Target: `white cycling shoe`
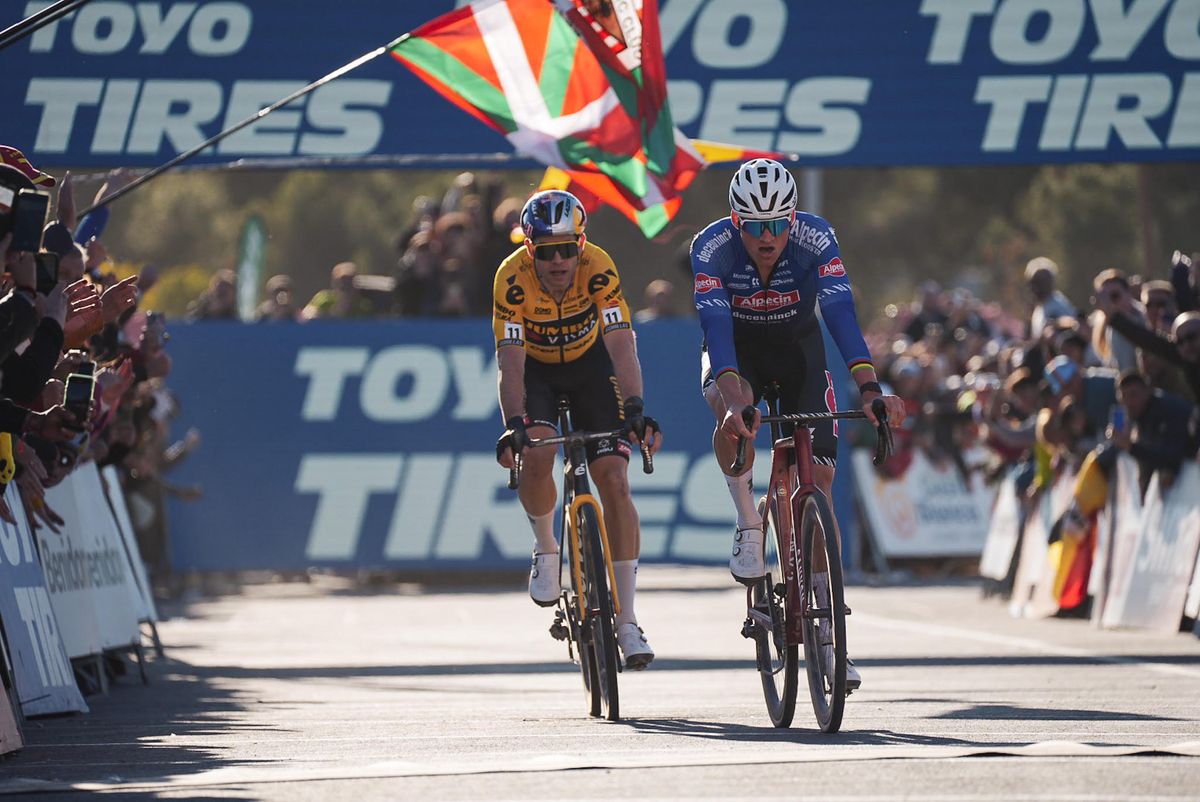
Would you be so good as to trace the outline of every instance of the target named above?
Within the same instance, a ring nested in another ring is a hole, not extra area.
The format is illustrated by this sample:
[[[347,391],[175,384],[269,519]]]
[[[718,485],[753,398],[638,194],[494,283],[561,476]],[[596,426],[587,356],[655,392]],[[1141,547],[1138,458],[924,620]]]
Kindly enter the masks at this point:
[[[617,642],[626,667],[631,670],[643,670],[654,660],[654,653],[647,641],[641,628],[636,623],[626,623],[619,626],[616,633]]]
[[[742,528],[736,530],[729,566],[732,575],[740,583],[749,585],[765,576],[763,540],[763,531],[761,526]]]
[[[847,656],[846,677],[846,688],[847,694],[860,688],[861,684],[861,676],[851,659]],[[823,660],[827,674],[834,663],[834,648],[832,644],[826,644],[822,646],[823,654]]]
[[[529,593],[534,602],[540,606],[549,607],[557,604],[561,592],[559,567],[560,561],[559,551],[542,554],[534,553],[529,578]]]

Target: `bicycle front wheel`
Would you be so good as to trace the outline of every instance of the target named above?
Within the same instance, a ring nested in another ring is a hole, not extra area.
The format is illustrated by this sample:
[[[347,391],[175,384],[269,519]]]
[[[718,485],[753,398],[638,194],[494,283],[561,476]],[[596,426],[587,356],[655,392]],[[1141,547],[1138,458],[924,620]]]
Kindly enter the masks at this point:
[[[757,651],[757,663],[768,713],[774,727],[787,728],[793,720],[798,688],[799,646],[788,642],[787,636],[789,617],[796,614],[795,608],[789,606],[785,575],[793,534],[790,522],[781,521],[777,506],[764,500],[758,508],[764,524],[765,577],[751,588],[751,603],[754,610],[772,623],[769,631],[759,623],[760,631],[755,639]]]
[[[828,503],[821,492],[805,495],[800,502],[797,517],[800,529],[802,570],[801,579],[805,665],[814,712],[821,730],[828,733],[837,732],[841,726],[846,695],[846,674],[847,658],[844,592],[841,559],[832,516]],[[823,569],[828,578],[827,587],[817,589],[811,581],[814,573]]]
[[[592,716],[602,716],[610,721],[619,721],[619,705],[617,679],[619,667],[614,626],[614,612],[596,506],[585,504],[579,507],[578,528],[583,559],[584,582],[588,614],[584,623],[585,637],[591,647],[586,651],[592,662],[591,685]]]

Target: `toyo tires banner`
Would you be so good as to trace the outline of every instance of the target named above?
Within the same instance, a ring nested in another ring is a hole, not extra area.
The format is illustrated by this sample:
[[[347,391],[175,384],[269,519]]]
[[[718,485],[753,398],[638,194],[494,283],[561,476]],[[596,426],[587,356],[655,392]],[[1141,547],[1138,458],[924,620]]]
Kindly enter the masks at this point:
[[[494,346],[487,320],[280,324],[203,323],[172,325],[170,346],[175,366],[169,381],[182,409],[172,426],[176,436],[195,425],[204,443],[169,475],[173,485],[202,484],[203,499],[170,504],[171,560],[176,568],[208,570],[334,566],[388,566],[418,568],[491,568],[527,565],[532,545],[530,526],[514,492],[507,489],[508,472],[495,464],[494,445],[502,427],[498,406]],[[643,475],[637,459],[629,471],[642,524],[642,556],[646,561],[725,562],[731,543],[734,509],[711,452],[712,417],[699,392],[699,328],[692,319],[638,326],[647,412],[661,421],[666,436],[652,475]],[[848,504],[849,458],[834,497],[847,543],[854,535]],[[844,367],[832,359],[836,381],[848,382]],[[759,459],[755,473],[764,480],[770,460]]]
[[[1200,158],[1200,4],[1193,0],[885,0],[849,3],[832,0],[661,0],[660,18],[674,120],[690,136],[794,153],[813,165],[998,164],[1085,161],[1194,161]],[[337,3],[327,0],[284,3],[94,1],[0,53],[4,142],[20,147],[40,167],[156,166],[338,67],[454,7],[452,0],[417,3]],[[404,67],[385,55],[223,141],[195,161],[224,162],[239,158],[416,155],[416,164],[454,163],[430,157],[510,151],[505,140],[436,95]],[[44,0],[5,0],[1,28],[49,4]]]

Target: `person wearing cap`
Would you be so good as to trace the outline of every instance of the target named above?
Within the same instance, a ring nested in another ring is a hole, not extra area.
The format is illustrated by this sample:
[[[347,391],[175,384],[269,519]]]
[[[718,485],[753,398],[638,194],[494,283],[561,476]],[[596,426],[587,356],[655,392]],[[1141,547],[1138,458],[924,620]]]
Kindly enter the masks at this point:
[[[1030,320],[1030,336],[1035,339],[1040,338],[1046,323],[1060,316],[1076,316],[1077,312],[1075,308],[1062,292],[1054,288],[1060,271],[1057,264],[1048,257],[1040,256],[1028,261],[1025,270],[1026,283],[1035,299],[1035,303]]]
[[[33,167],[21,151],[8,145],[0,145],[0,163],[15,168],[27,177],[36,188],[46,189],[54,187],[57,183],[52,176]]]
[[[296,321],[298,312],[293,301],[293,284],[290,276],[283,274],[277,274],[268,279],[265,286],[266,298],[257,306],[255,318],[258,322]]]
[[[1110,369],[1100,368],[1083,369],[1066,355],[1059,355],[1046,364],[1043,387],[1052,402],[1050,406],[1056,406],[1066,397],[1070,396],[1083,405],[1086,421],[1086,437],[1098,441],[1108,423],[1115,400],[1115,382],[1117,374]]]
[[[530,522],[535,542],[529,582],[530,597],[540,606],[553,606],[559,602],[561,557],[554,531],[557,497],[554,478],[555,449],[527,447],[529,439],[555,435],[558,396],[569,397],[573,425],[584,431],[622,431],[622,436],[594,441],[587,445],[588,470],[599,492],[611,554],[618,606],[616,640],[627,669],[645,669],[655,657],[635,613],[637,563],[640,555],[640,521],[629,490],[628,465],[633,443],[645,444],[653,454],[663,443],[658,422],[645,414],[642,375],[629,307],[623,296],[620,277],[610,255],[586,238],[587,213],[577,196],[563,190],[544,190],[529,197],[520,216],[525,242],[499,265],[493,284],[493,327],[496,345],[500,405],[506,428],[496,444],[497,462],[511,468],[515,454],[521,453],[524,467],[518,495]]]
[[[736,520],[729,567],[735,581],[751,586],[765,577],[764,526],[752,489],[753,441],[762,421],[758,405],[765,387],[773,383],[779,387],[781,413],[833,412],[837,405],[831,372],[826,370],[825,344],[817,316],[818,309],[859,392],[865,417],[874,425],[873,400],[882,399],[892,426],[901,426],[906,414],[903,400],[883,391],[857,319],[852,288],[833,227],[819,216],[798,210],[799,190],[790,172],[777,160],[756,158],[738,166],[727,190],[730,213],[710,224],[694,238],[690,253],[694,284],[694,300],[703,334],[700,365],[702,393],[714,416],[713,450],[733,502]],[[828,499],[836,469],[837,435],[831,419],[813,426],[813,479]],[[829,619],[822,619],[818,632],[828,665],[832,665],[833,645]],[[813,571],[812,584],[819,597],[828,597],[828,569]],[[735,475],[732,468],[740,438],[746,442],[744,467]],[[847,667],[847,688],[860,687],[861,675],[851,661]]]
[[[1135,346],[1121,334],[1110,330],[1104,324],[1102,312],[1094,311],[1088,321],[1092,328],[1092,345],[1103,366],[1119,371],[1137,369],[1137,355]],[[1103,299],[1106,308],[1120,313],[1140,323],[1145,323],[1145,318],[1136,306],[1128,278],[1119,269],[1106,269],[1097,274],[1092,285],[1097,299]]]

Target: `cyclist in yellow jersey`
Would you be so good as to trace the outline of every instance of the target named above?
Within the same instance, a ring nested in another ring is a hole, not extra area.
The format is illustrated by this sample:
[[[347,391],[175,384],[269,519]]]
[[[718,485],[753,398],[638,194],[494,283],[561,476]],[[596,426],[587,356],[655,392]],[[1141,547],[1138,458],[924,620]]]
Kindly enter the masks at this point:
[[[500,405],[506,428],[497,445],[497,459],[503,467],[511,467],[514,449],[523,453],[523,463],[519,497],[532,525],[536,543],[529,583],[530,596],[541,606],[554,606],[559,596],[559,554],[554,528],[557,498],[553,472],[556,450],[526,448],[529,439],[555,436],[558,395],[569,395],[574,426],[580,430],[601,431],[623,428],[627,436],[588,444],[588,469],[599,493],[611,546],[620,612],[617,621],[617,641],[628,668],[644,669],[654,657],[634,614],[637,560],[640,552],[639,520],[631,498],[627,476],[631,442],[645,441],[653,454],[663,442],[658,423],[644,414],[641,373],[629,309],[622,295],[619,276],[609,254],[585,239],[586,213],[576,196],[558,189],[536,193],[525,205],[521,217],[526,242],[500,265],[495,278],[493,323],[496,340]]]

